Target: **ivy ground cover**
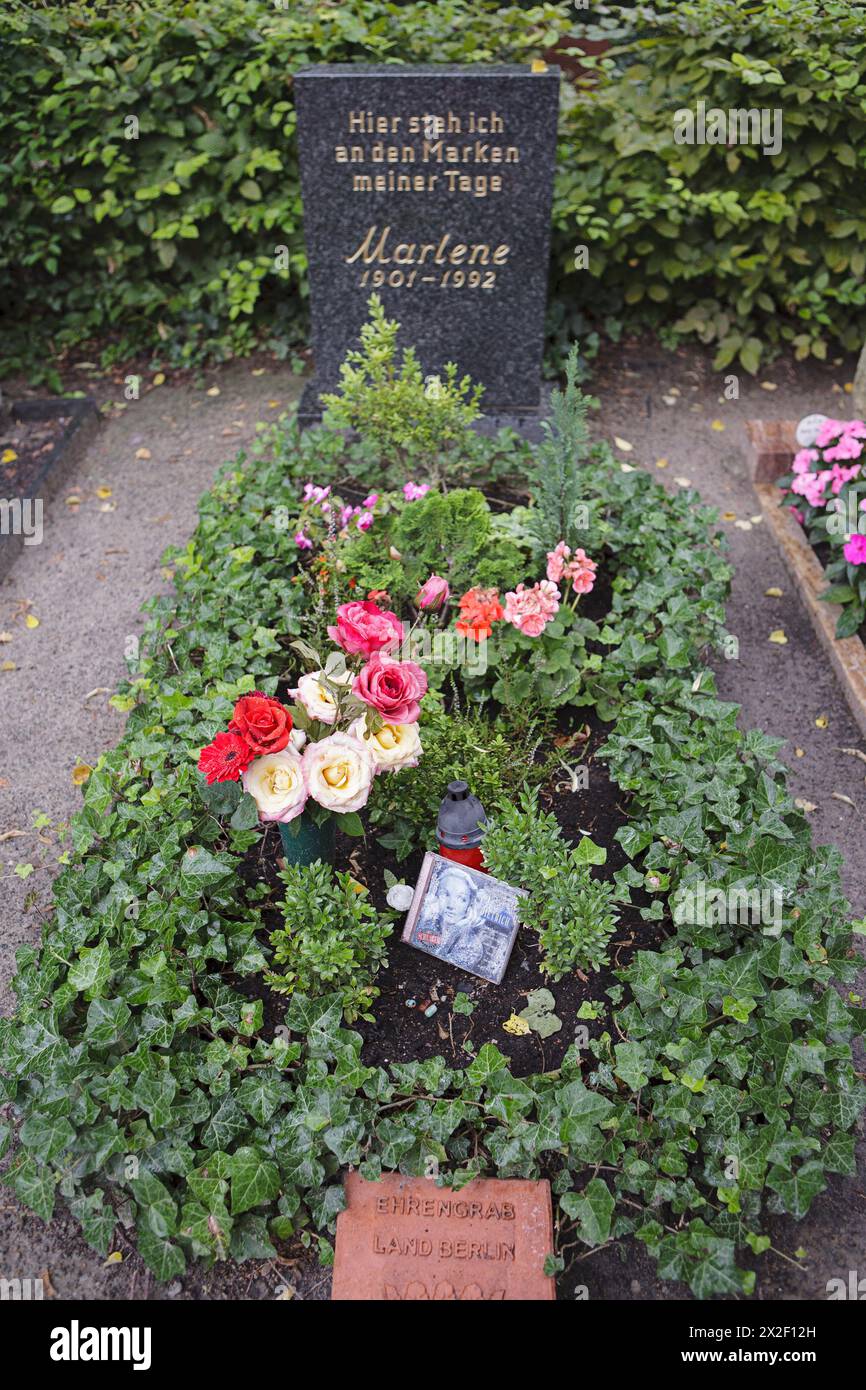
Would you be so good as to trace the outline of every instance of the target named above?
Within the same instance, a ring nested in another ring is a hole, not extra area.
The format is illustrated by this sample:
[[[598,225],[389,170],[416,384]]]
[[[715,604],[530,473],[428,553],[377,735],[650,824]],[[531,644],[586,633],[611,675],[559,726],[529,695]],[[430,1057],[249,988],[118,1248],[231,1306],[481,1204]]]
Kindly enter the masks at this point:
[[[768,1214],[802,1218],[834,1173],[852,1174],[854,1127],[865,1101],[850,1050],[866,1014],[850,991],[859,960],[834,850],[815,847],[786,789],[778,741],[736,726],[737,707],[718,700],[708,658],[724,642],[724,601],[730,576],[712,516],[685,492],[670,499],[648,476],[595,451],[579,465],[580,404],[571,390],[556,408],[554,429],[526,461],[532,502],[494,511],[477,489],[431,489],[410,503],[403,487],[383,494],[351,568],[329,535],[313,558],[296,541],[310,475],[355,503],[328,433],[300,440],[292,429],[266,434],[251,457],[239,456],[201,502],[198,528],[189,545],[174,557],[176,595],[153,601],[141,660],[116,702],[130,713],[119,747],[99,760],[72,831],[74,860],[56,884],[55,912],[41,946],[19,952],[15,1017],[0,1023],[4,1095],[11,1118],[4,1181],[46,1221],[64,1203],[103,1257],[118,1223],[160,1279],[180,1275],[191,1261],[241,1260],[299,1236],[329,1260],[344,1171],[429,1173],[457,1188],[479,1173],[552,1177],[563,1252],[637,1238],[656,1257],[661,1276],[684,1281],[698,1297],[752,1291],[762,1261],[773,1258],[764,1229]],[[435,782],[455,757],[495,812],[486,848],[495,873],[530,880],[535,915],[521,931],[538,935],[554,993],[563,946],[553,929],[585,900],[587,882],[608,884],[597,906],[648,930],[624,963],[611,957],[615,940],[580,939],[580,962],[566,966],[566,980],[580,969],[593,997],[580,1016],[593,1026],[557,1057],[557,1065],[519,1074],[510,1042],[471,1038],[465,1054],[387,1061],[372,1057],[364,1023],[349,1027],[343,989],[322,989],[322,967],[305,966],[313,989],[282,995],[264,984],[279,964],[272,951],[272,919],[303,926],[341,886],[275,878],[274,850],[240,802],[216,802],[197,769],[199,751],[254,689],[275,697],[298,675],[292,640],[316,642],[329,623],[340,586],[359,582],[401,596],[417,582],[409,560],[427,568],[434,541],[467,588],[511,584],[558,541],[579,539],[606,577],[602,611],[543,637],[540,694],[527,701],[526,660],[512,636],[484,675],[439,674],[441,736],[434,714],[418,773],[398,772],[366,812],[366,838],[342,846],[374,855],[381,839],[395,861],[424,838]],[[619,868],[582,836],[572,846],[543,808],[545,779],[533,771],[591,720],[625,817],[616,834]],[[723,911],[695,911],[695,902],[729,903],[734,892],[773,904],[758,924]],[[514,756],[543,795],[514,795]]]

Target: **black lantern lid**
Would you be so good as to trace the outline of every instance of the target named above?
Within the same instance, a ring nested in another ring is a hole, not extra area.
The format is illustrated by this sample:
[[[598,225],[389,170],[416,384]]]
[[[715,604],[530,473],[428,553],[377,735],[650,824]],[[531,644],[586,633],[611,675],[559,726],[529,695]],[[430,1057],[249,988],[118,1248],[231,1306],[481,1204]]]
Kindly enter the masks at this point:
[[[484,828],[487,819],[481,802],[471,794],[467,783],[461,779],[449,782],[447,794],[440,804],[437,830],[439,841],[448,848],[456,849],[477,847],[481,842]]]

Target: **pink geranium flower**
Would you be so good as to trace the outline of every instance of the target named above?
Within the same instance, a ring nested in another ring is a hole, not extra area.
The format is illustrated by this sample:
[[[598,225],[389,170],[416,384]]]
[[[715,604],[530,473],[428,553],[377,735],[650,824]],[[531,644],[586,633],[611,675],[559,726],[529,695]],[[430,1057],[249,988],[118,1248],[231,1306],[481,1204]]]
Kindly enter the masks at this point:
[[[420,500],[430,489],[430,485],[424,484],[420,485],[408,480],[403,487],[403,492],[404,496],[407,501]]]
[[[506,594],[504,613],[505,620],[527,636],[539,636],[558,611],[560,603],[560,592],[554,583],[548,580],[540,580],[530,590],[522,583],[518,585],[516,590]]]

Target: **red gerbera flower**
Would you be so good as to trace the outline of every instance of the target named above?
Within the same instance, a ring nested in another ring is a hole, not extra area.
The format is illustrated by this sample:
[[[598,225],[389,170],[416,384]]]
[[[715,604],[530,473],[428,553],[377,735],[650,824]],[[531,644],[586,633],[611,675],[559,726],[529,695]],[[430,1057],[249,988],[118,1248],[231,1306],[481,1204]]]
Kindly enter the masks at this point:
[[[207,783],[237,780],[256,755],[241,735],[234,732],[220,732],[215,737],[212,743],[201,750],[198,765],[199,770],[205,774]]]

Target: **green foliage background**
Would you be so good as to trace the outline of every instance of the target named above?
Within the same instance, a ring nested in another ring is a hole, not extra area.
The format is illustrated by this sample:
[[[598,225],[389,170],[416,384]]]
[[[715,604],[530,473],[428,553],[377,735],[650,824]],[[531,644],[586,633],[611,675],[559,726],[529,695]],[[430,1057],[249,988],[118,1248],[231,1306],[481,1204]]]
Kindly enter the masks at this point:
[[[789,346],[800,356],[859,346],[866,329],[863,174],[866,163],[865,9],[846,0],[690,1],[575,13],[571,5],[500,6],[491,0],[332,5],[295,0],[283,11],[262,0],[187,0],[46,6],[15,0],[0,13],[0,220],[0,299],[6,310],[0,368],[50,377],[47,352],[111,334],[110,360],[151,349],[163,363],[188,363],[245,352],[261,339],[283,351],[303,337],[307,283],[296,153],[292,71],[310,61],[527,62],[572,32],[608,36],[613,43],[591,88],[564,87],[553,230],[551,329],[555,341],[587,334],[587,328],[656,327],[669,342],[693,335],[715,346],[719,367],[736,360],[751,372],[765,353]],[[702,99],[717,106],[784,108],[783,152],[772,161],[752,147],[674,146],[673,111]],[[575,246],[589,247],[589,270],[574,270]],[[138,117],[140,139],[125,139],[127,117]],[[275,247],[288,249],[288,268],[274,270]]]

